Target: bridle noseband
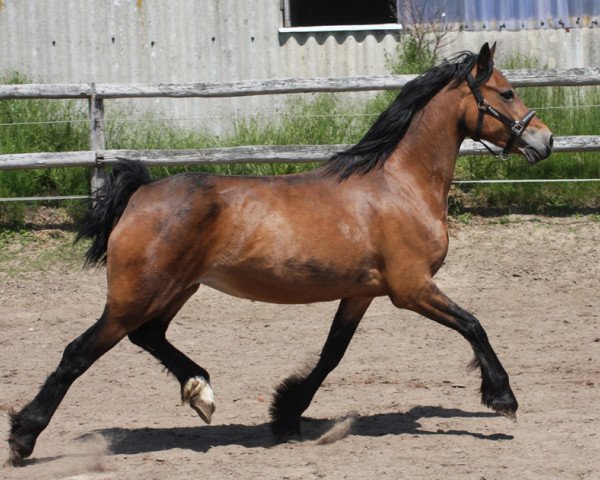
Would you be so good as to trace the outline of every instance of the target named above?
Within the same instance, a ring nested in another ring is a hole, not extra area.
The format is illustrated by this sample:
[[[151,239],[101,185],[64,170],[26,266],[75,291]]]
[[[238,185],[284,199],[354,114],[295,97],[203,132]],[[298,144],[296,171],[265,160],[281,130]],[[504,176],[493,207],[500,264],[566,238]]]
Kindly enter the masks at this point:
[[[479,142],[487,148],[493,155],[498,156],[503,160],[507,160],[513,145],[516,139],[520,138],[526,128],[535,115],[535,111],[529,110],[521,120],[513,120],[499,112],[488,103],[484,98],[473,76],[469,73],[467,76],[467,83],[476,100],[479,111],[475,135],[472,136],[472,139]],[[506,125],[511,129],[511,135],[505,147],[499,155],[495,152],[485,143],[480,138],[483,125],[484,114],[488,114],[495,118]]]

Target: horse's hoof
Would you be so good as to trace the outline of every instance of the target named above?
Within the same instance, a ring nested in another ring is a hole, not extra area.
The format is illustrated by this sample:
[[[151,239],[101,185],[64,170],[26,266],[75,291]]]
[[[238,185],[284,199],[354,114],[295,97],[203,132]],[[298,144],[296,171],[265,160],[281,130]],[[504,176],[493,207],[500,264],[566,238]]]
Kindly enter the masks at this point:
[[[12,451],[8,459],[4,464],[5,467],[10,467],[10,466],[14,467],[18,467],[22,466],[23,462],[23,460],[18,454],[14,454]]]
[[[37,438],[37,434],[30,431],[35,424],[27,419],[22,413],[11,409],[9,415],[11,427],[11,431],[8,440],[9,459],[5,462],[5,466],[13,466],[17,467],[23,465],[23,460],[32,454]]]
[[[494,399],[490,403],[490,407],[499,414],[500,414],[510,419],[511,421],[516,422],[517,418],[516,412],[518,408],[518,404],[515,397],[510,393],[506,393]]]
[[[277,443],[286,443],[296,438],[301,438],[300,423],[300,418],[292,420],[273,420],[270,427],[272,435]]]
[[[4,466],[9,466],[18,467],[23,465],[23,459],[28,456],[31,452],[27,453],[23,448],[20,452],[16,444],[15,446],[9,439],[9,459],[5,462]]]
[[[188,403],[191,408],[195,410],[202,420],[209,424],[211,423],[212,416],[216,408],[214,394],[207,380],[200,376],[189,378],[185,385],[182,392],[182,404]]]
[[[509,419],[513,422],[516,423],[517,421],[517,416],[515,411],[499,411],[497,412]]]

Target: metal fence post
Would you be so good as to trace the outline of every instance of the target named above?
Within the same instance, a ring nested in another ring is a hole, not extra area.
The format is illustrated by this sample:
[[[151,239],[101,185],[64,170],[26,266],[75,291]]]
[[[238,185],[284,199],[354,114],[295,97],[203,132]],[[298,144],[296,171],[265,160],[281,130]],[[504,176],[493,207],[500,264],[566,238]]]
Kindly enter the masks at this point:
[[[95,151],[96,165],[93,169],[91,179],[91,196],[93,200],[99,188],[103,186],[105,182],[106,174],[102,161],[103,159],[98,151],[106,150],[104,110],[104,104],[103,99],[96,96],[95,84],[91,83],[91,95],[89,101],[90,137],[90,150]]]

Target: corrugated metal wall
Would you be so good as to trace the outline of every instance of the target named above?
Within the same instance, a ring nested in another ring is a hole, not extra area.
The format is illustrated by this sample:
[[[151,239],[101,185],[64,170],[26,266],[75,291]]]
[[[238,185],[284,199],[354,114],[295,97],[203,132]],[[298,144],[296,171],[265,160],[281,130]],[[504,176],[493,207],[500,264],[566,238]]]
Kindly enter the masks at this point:
[[[274,78],[379,74],[387,73],[386,56],[394,53],[399,37],[393,32],[313,33],[278,33],[281,22],[280,0],[237,1],[233,0],[53,0],[38,1],[3,0],[0,4],[0,71],[17,70],[41,82],[55,83],[104,82],[124,83],[145,82],[203,82]],[[459,34],[444,53],[465,49],[475,50],[485,41],[500,41],[500,53],[517,52],[537,56],[541,63],[554,67],[595,66],[600,54],[600,28],[569,30],[506,32],[467,32]],[[166,116],[186,119],[211,118],[201,123],[221,130],[224,124],[219,119],[236,113],[254,113],[263,109],[275,109],[282,105],[282,98],[257,97],[220,100],[209,99],[135,101],[136,105],[162,109]]]
[[[459,30],[478,31],[537,29],[554,29],[588,27],[598,26],[600,19],[600,2],[596,0],[501,0],[396,0],[400,22],[408,25],[412,23],[415,17],[422,21],[440,21]]]

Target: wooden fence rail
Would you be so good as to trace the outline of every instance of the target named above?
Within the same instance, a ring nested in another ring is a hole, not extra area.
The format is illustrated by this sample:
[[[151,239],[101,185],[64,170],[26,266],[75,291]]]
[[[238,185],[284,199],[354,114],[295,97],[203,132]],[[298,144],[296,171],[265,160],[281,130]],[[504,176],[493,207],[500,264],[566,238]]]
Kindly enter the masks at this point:
[[[150,84],[36,84],[0,85],[0,99],[87,99],[89,103],[90,135],[90,150],[77,152],[39,153],[0,155],[0,170],[13,169],[56,168],[81,166],[93,168],[91,191],[97,189],[104,181],[104,166],[112,164],[121,158],[136,159],[153,166],[205,164],[260,163],[275,163],[280,162],[295,163],[323,161],[348,145],[251,146],[197,150],[107,150],[104,132],[104,99],[167,97],[187,98],[196,97],[204,98],[323,92],[340,92],[400,89],[416,75],[389,75],[364,77],[263,80],[242,81],[221,83]],[[503,72],[514,87],[556,86],[600,86],[600,68],[579,68],[575,69],[534,70],[530,69],[511,70]],[[600,151],[600,136],[568,136],[555,139],[554,152]],[[480,145],[467,139],[460,149],[460,155],[483,155],[489,153]]]
[[[344,144],[329,145],[250,146],[202,149],[196,150],[108,150],[0,155],[0,170],[69,167],[100,167],[113,164],[122,159],[138,160],[150,166],[217,165],[247,163],[305,163],[325,161],[334,154],[351,146]],[[600,136],[567,136],[555,138],[553,151],[557,153],[576,152],[600,152]],[[459,155],[488,155],[489,153],[482,145],[471,140],[464,140]]]
[[[217,83],[138,84],[38,84],[0,85],[0,99],[78,99],[94,97],[102,99],[165,97],[183,98],[200,97],[206,98],[299,93],[367,91],[372,90],[395,90],[401,88],[417,75],[388,75],[382,76],[299,79],[257,80]],[[576,68],[574,69],[559,69],[537,70],[528,69],[510,70],[503,72],[514,87],[571,86],[587,86],[600,85],[600,68]]]

